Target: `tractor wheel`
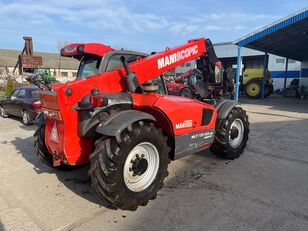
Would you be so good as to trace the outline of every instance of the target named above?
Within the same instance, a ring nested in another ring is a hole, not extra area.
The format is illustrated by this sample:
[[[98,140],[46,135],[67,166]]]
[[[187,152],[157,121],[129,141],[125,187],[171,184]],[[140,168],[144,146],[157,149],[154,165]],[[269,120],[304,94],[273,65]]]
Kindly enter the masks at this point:
[[[211,146],[211,151],[216,155],[222,158],[232,160],[239,157],[243,152],[248,140],[249,130],[249,125],[248,117],[245,110],[240,107],[234,107],[229,113],[226,119],[218,121],[216,131],[214,142],[212,148]]]
[[[34,145],[36,152],[36,153],[40,158],[43,162],[49,166],[54,168],[53,165],[53,161],[52,156],[49,152],[45,144],[45,126],[39,126],[39,128],[35,131],[34,136],[35,140]]]
[[[265,88],[264,93],[264,97],[266,97],[270,96],[273,92],[274,88],[273,90],[273,86],[271,83],[270,85],[266,85]]]
[[[8,116],[6,113],[5,109],[2,107],[0,107],[0,116],[3,118],[7,118]]]
[[[258,80],[250,80],[246,85],[245,83],[244,89],[245,95],[249,98],[253,99],[257,99],[261,97],[262,92],[261,92],[262,87],[262,83]]]
[[[34,145],[36,152],[37,155],[39,156],[43,163],[54,169],[65,171],[67,171],[75,168],[80,166],[71,166],[67,165],[53,166],[53,160],[52,155],[48,150],[45,143],[45,126],[39,126],[39,128],[35,131],[34,135],[35,141],[34,140]]]
[[[159,189],[163,187],[163,180],[168,174],[167,168],[170,161],[169,156],[170,148],[167,137],[160,128],[155,127],[153,123],[139,121],[128,127],[118,137],[104,137],[96,141],[94,152],[90,155],[91,167],[89,172],[92,182],[92,187],[96,190],[98,194],[106,199],[115,207],[126,210],[136,210],[138,206],[147,204],[149,200],[155,199]]]
[[[180,97],[181,96],[189,98],[194,98],[194,94],[192,90],[191,89],[186,87],[187,88],[182,89],[180,93]]]

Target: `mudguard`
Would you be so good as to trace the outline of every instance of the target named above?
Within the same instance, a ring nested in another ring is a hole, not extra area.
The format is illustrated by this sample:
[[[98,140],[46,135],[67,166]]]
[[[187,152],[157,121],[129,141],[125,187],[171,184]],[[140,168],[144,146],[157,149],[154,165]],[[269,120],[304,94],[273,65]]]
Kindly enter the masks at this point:
[[[100,114],[105,111],[115,106],[120,107],[126,110],[131,107],[132,103],[132,100],[130,94],[126,93],[119,93],[117,94],[101,94],[104,95],[108,98],[108,105],[104,107],[98,108],[93,112],[91,112],[88,110],[83,110],[79,111],[78,116],[78,134],[81,138],[82,137],[90,138],[95,136],[95,130],[100,121],[99,120]],[[89,100],[90,95],[84,96],[80,103],[80,106],[84,107],[88,107],[90,105]]]
[[[45,113],[41,112],[36,116],[35,121],[35,125],[36,123],[39,127],[45,125],[45,121],[44,114]]]
[[[106,121],[103,123],[101,123],[97,126],[96,131],[98,133],[109,136],[115,136],[119,134],[128,126],[135,122],[142,120],[147,120],[156,121],[156,119],[151,115],[147,113],[133,110],[125,110],[119,112],[112,116]]]
[[[221,120],[227,118],[228,115],[232,108],[240,104],[239,103],[239,102],[232,100],[220,100],[215,106],[218,113],[217,116],[218,119]]]

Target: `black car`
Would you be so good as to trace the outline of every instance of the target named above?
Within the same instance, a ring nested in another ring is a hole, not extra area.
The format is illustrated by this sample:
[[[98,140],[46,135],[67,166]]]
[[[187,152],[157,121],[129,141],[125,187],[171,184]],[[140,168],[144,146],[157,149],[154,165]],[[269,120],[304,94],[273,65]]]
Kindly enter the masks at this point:
[[[28,86],[24,87],[17,88],[11,95],[3,97],[5,98],[0,101],[0,116],[5,118],[11,115],[14,116],[21,117],[23,124],[27,125],[31,123],[35,118],[40,111],[41,107],[41,102],[39,98],[39,88],[35,86]]]

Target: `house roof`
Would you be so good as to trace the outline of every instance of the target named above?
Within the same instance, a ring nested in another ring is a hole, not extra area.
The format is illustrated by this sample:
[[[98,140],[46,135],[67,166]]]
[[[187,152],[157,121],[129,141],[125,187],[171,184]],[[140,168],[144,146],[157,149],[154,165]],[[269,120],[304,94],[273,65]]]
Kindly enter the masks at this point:
[[[65,57],[61,57],[59,54],[53,53],[38,52],[34,52],[35,57],[36,56],[42,56],[43,61],[43,65],[44,67],[53,68],[59,68],[63,69],[74,70],[78,69],[79,61],[72,58]],[[22,51],[5,49],[0,49],[0,67],[14,67],[16,64],[18,60],[18,55],[20,55]]]

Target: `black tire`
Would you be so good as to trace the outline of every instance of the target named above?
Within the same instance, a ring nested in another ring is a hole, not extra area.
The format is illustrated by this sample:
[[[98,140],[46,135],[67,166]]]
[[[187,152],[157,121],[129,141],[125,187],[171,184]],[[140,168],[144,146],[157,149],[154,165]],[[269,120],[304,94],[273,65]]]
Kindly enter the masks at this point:
[[[266,85],[265,88],[264,93],[264,97],[267,97],[271,95],[272,94],[273,94],[274,89],[272,84],[268,85]]]
[[[4,108],[1,106],[0,109],[0,116],[3,118],[7,118],[8,116]]]
[[[53,168],[53,159],[51,153],[50,154],[45,144],[45,126],[39,126],[37,130],[36,130],[34,134],[35,142],[34,140],[34,145],[36,152],[36,153],[44,163]]]
[[[30,125],[32,122],[30,118],[30,116],[28,112],[26,111],[22,111],[21,116],[22,114],[22,123],[25,125]]]
[[[186,87],[185,88],[181,90],[180,95],[181,96],[189,98],[194,98],[194,94],[192,90],[190,88]]]
[[[96,141],[94,151],[90,156],[91,167],[89,172],[92,182],[92,187],[96,190],[98,194],[106,199],[115,207],[126,210],[136,210],[139,205],[143,206],[147,204],[149,200],[155,199],[159,189],[163,187],[163,180],[168,174],[167,168],[170,161],[169,156],[170,148],[167,137],[160,128],[156,127],[153,123],[140,121],[128,127],[117,137],[104,137]],[[124,180],[124,166],[127,158],[133,148],[144,142],[148,142],[155,146],[158,152],[159,160],[159,166],[155,177],[148,187],[141,191],[137,192],[130,190]]]
[[[44,163],[48,166],[54,169],[65,171],[67,171],[80,167],[78,166],[63,165],[57,166],[53,166],[53,159],[52,155],[48,150],[45,143],[45,125],[42,125],[38,127],[34,134],[34,145],[36,152],[37,155],[39,156],[43,163]]]
[[[240,107],[234,107],[229,113],[226,119],[221,120],[217,122],[216,132],[214,142],[210,150],[216,155],[222,158],[232,160],[238,158],[243,152],[247,144],[249,136],[249,125],[248,117],[245,110]],[[242,140],[238,142],[238,147],[232,147],[231,143],[233,139],[232,138],[232,130],[231,126],[235,120],[242,122],[243,128],[243,136]]]
[[[262,83],[258,80],[250,80],[249,82],[244,85],[244,92],[247,97],[253,99],[259,99],[261,97],[262,91]],[[257,92],[259,93],[253,94],[253,92]],[[252,93],[251,91],[252,89]]]

